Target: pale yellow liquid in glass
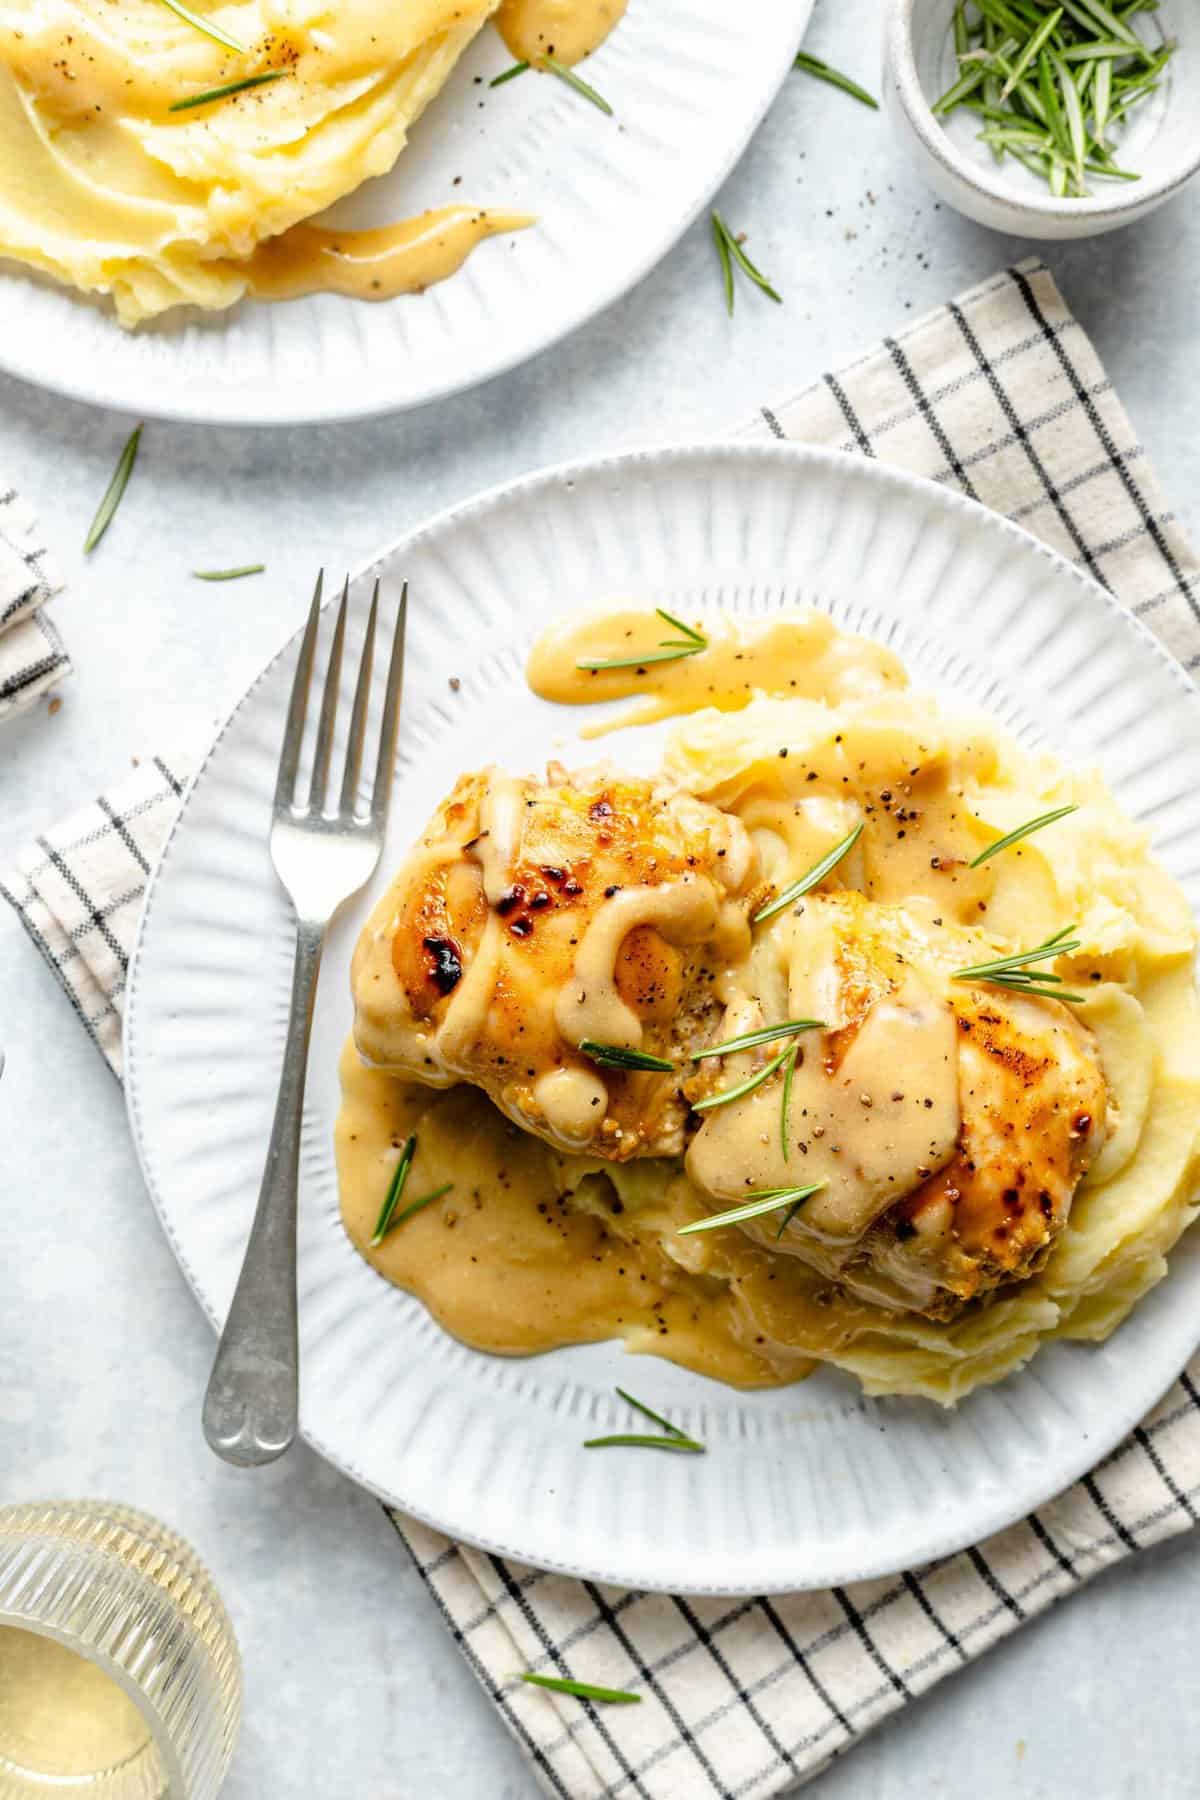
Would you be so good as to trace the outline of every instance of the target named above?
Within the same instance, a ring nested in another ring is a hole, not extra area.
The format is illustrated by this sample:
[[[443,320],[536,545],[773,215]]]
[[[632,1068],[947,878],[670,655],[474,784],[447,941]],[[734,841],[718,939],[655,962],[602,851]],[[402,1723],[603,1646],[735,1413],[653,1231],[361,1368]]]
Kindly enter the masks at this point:
[[[143,1717],[123,1692],[103,1671],[54,1641],[16,1627],[0,1626],[0,1772],[7,1766],[14,1773],[57,1778],[56,1784],[85,1785],[88,1778],[119,1767],[143,1749],[150,1733]]]

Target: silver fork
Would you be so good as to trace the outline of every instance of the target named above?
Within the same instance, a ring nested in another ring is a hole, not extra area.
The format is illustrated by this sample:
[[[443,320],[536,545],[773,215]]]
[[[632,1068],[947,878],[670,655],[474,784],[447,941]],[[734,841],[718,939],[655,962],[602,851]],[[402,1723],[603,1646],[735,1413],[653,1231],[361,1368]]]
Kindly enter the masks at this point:
[[[297,662],[280,759],[269,845],[274,869],[292,903],[297,923],[290,1015],[275,1114],[258,1202],[237,1287],[224,1327],[204,1401],[203,1430],[210,1447],[227,1461],[243,1466],[263,1465],[281,1456],[295,1439],[298,1411],[298,1349],[296,1259],[298,1163],[307,1060],[317,980],[327,927],[337,907],[365,884],[378,864],[392,783],[404,659],[407,583],[402,590],[393,636],[372,792],[367,814],[359,816],[358,796],[368,712],[380,583],[375,584],[352,705],[344,770],[336,811],[328,812],[330,767],[337,713],[348,598],[348,580],[342,591],[320,707],[311,779],[303,801],[295,794],[321,607],[322,578],[319,574]]]

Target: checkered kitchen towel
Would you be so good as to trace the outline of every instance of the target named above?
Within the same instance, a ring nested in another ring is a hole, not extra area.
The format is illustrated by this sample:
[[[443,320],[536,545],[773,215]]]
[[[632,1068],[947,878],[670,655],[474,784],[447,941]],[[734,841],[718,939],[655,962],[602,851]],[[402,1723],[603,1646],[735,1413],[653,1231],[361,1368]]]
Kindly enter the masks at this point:
[[[19,495],[0,478],[0,719],[33,702],[72,667],[54,626],[42,609],[59,585],[46,560],[47,554],[34,516]]]
[[[702,1800],[703,1795],[761,1800],[811,1776],[880,1720],[1111,1564],[1196,1523],[1200,1480],[1200,1357],[1149,1417],[1094,1473],[1016,1526],[936,1565],[849,1587],[771,1598],[685,1598],[624,1591],[532,1570],[457,1544],[398,1514],[392,1518],[479,1680],[530,1757],[544,1791],[571,1800]],[[882,458],[952,485],[1019,522],[1086,568],[1151,625],[1190,668],[1200,663],[1200,569],[1170,517],[1138,442],[1093,350],[1044,268],[1034,261],[990,280],[771,413],[757,429]],[[29,849],[8,894],[101,1049],[119,1073],[121,993],[142,890],[177,805],[186,768],[158,761]],[[516,1679],[524,1668],[638,1691],[642,1705],[607,1709],[551,1696]]]

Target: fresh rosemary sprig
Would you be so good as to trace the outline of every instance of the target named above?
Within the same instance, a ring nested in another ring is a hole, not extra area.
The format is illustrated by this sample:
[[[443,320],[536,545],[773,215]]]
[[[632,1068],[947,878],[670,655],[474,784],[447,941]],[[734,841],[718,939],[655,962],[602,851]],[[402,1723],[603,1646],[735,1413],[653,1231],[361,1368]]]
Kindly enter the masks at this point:
[[[792,1086],[796,1063],[800,1048],[799,1044],[794,1044],[790,1047],[784,1069],[781,1104],[780,1129],[781,1153],[785,1162],[790,1160],[789,1116]]]
[[[734,264],[741,268],[751,281],[774,302],[782,304],[782,297],[746,255],[742,246],[719,212],[714,210],[711,215],[712,232],[721,266],[727,310],[732,317],[734,309]]]
[[[575,70],[551,55],[547,55],[542,60],[542,66],[576,91],[609,117],[613,117],[613,108],[593,87],[579,76]]]
[[[525,1671],[520,1678],[524,1681],[557,1692],[600,1703],[617,1704],[640,1703],[642,1696],[636,1693],[583,1683],[568,1679],[541,1675]]]
[[[682,642],[683,646],[707,647],[707,641],[700,632],[661,607],[657,607],[654,612],[681,634],[681,640],[666,640],[670,642]]]
[[[833,849],[804,875],[787,887],[783,892],[754,915],[752,923],[756,925],[767,921],[793,902],[807,893],[829,874],[857,842],[864,828],[864,822],[860,821]]]
[[[615,659],[582,659],[576,662],[577,669],[593,671],[613,670],[675,661],[697,653],[702,646],[686,648],[662,648],[638,656]]]
[[[1028,39],[1011,65],[999,96],[1001,104],[1008,98],[1029,66],[1036,58],[1058,26],[1064,14],[1064,9],[1060,6],[1047,16]]]
[[[583,1447],[648,1447],[693,1454],[705,1453],[706,1445],[688,1436],[681,1429],[618,1386],[616,1393],[631,1406],[662,1428],[664,1435],[621,1433],[584,1441]]]
[[[1031,965],[1050,960],[1060,955],[1070,954],[1080,948],[1081,940],[1069,936],[1074,927],[1067,926],[1035,948],[1010,954],[954,973],[953,980],[983,982],[1039,997],[1071,1002],[1082,1002],[1086,996],[1069,992],[1062,988],[1060,977],[1048,971],[1031,969]]]
[[[785,1187],[754,1191],[747,1202],[725,1212],[696,1221],[677,1229],[676,1235],[689,1235],[739,1224],[746,1220],[768,1213],[782,1206],[790,1207],[793,1213],[809,1198],[827,1184],[822,1181],[805,1186]]]
[[[802,51],[795,55],[794,67],[840,89],[872,109],[879,110],[879,103],[872,95],[846,75],[816,57]]]
[[[697,1062],[710,1058],[734,1053],[812,1029],[822,1029],[824,1021],[800,1019],[754,1030],[709,1047],[699,1052],[693,1053],[690,1060]]]
[[[777,1242],[781,1240],[807,1196],[803,1196],[790,1204],[775,1234]]]
[[[590,1440],[585,1440],[582,1447],[588,1448],[605,1447],[633,1447],[652,1448],[684,1453],[705,1453],[705,1445],[681,1435],[661,1435],[625,1433],[612,1435]]]
[[[585,81],[570,67],[551,55],[546,55],[535,64],[525,61],[519,61],[490,80],[489,87],[494,88],[506,83],[534,67],[552,73],[609,117],[613,116],[613,108],[590,84]]]
[[[240,566],[222,570],[192,570],[193,578],[211,582],[217,582],[238,579],[264,572],[266,565],[262,563]]]
[[[624,1401],[671,1435],[684,1436],[681,1430],[670,1421],[617,1385],[614,1390]]]
[[[179,0],[162,0],[164,4],[180,18],[210,38],[238,54],[246,54],[246,48],[221,28],[203,19],[191,11]]]
[[[702,1112],[722,1106],[744,1097],[762,1086],[782,1065],[792,1054],[792,1046],[788,1046],[774,1057],[753,1075],[731,1088],[727,1089],[694,1103],[693,1111]]]
[[[416,1149],[416,1137],[413,1133],[406,1140],[378,1217],[370,1243],[370,1247],[377,1247],[388,1233],[449,1191],[454,1183],[448,1182],[412,1202],[401,1212],[396,1211],[405,1188]]]
[[[1041,829],[1077,811],[1077,805],[1070,804],[1043,814],[1027,822],[985,847],[970,863],[968,867],[975,868],[992,857]]]
[[[608,1045],[586,1038],[580,1041],[578,1048],[594,1062],[602,1067],[628,1071],[671,1072],[674,1065],[669,1061],[638,1050],[621,1046]]]
[[[669,662],[698,654],[708,647],[708,640],[701,634],[661,608],[655,608],[656,614],[683,635],[679,638],[662,639],[656,649],[641,655],[616,658],[593,658],[581,659],[576,662],[577,669],[593,672],[629,668],[639,668],[645,665]]]
[[[143,426],[139,424],[125,443],[113,474],[93,519],[83,546],[85,554],[90,553],[101,541],[118,508],[135,465]]]
[[[287,72],[282,69],[250,76],[201,92],[170,104],[167,110],[174,113],[192,109],[226,98],[239,92],[275,82],[283,78]]]
[[[1102,0],[957,0],[952,24],[959,74],[932,107],[935,117],[944,118],[963,105],[986,120],[979,136],[1000,162],[1009,155],[1046,182],[1055,197],[1088,198],[1087,175],[1113,180],[1137,180],[1138,175],[1115,164],[1108,135],[1156,85],[1154,79],[1176,49],[1172,41],[1152,51],[1129,23],[1133,14],[1151,7],[1138,4],[1115,7]]]

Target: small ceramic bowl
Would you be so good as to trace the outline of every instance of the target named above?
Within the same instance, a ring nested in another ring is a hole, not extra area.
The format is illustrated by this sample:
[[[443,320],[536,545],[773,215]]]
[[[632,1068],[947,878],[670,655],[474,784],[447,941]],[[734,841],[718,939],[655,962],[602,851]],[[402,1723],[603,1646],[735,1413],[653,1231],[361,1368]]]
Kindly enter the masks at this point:
[[[978,140],[979,115],[961,107],[944,120],[936,119],[930,107],[958,76],[952,33],[954,0],[887,0],[884,84],[886,107],[899,136],[907,143],[927,181],[944,200],[981,224],[1019,236],[1058,240],[1105,233],[1150,213],[1179,190],[1200,168],[1200,0],[1162,0],[1158,9],[1137,15],[1139,29],[1151,47],[1174,38],[1179,46],[1162,73],[1159,89],[1131,112],[1128,126],[1114,142],[1121,165],[1140,174],[1138,183],[1095,179],[1091,197],[1055,198],[1041,180],[1009,155],[997,164],[989,147]]]

